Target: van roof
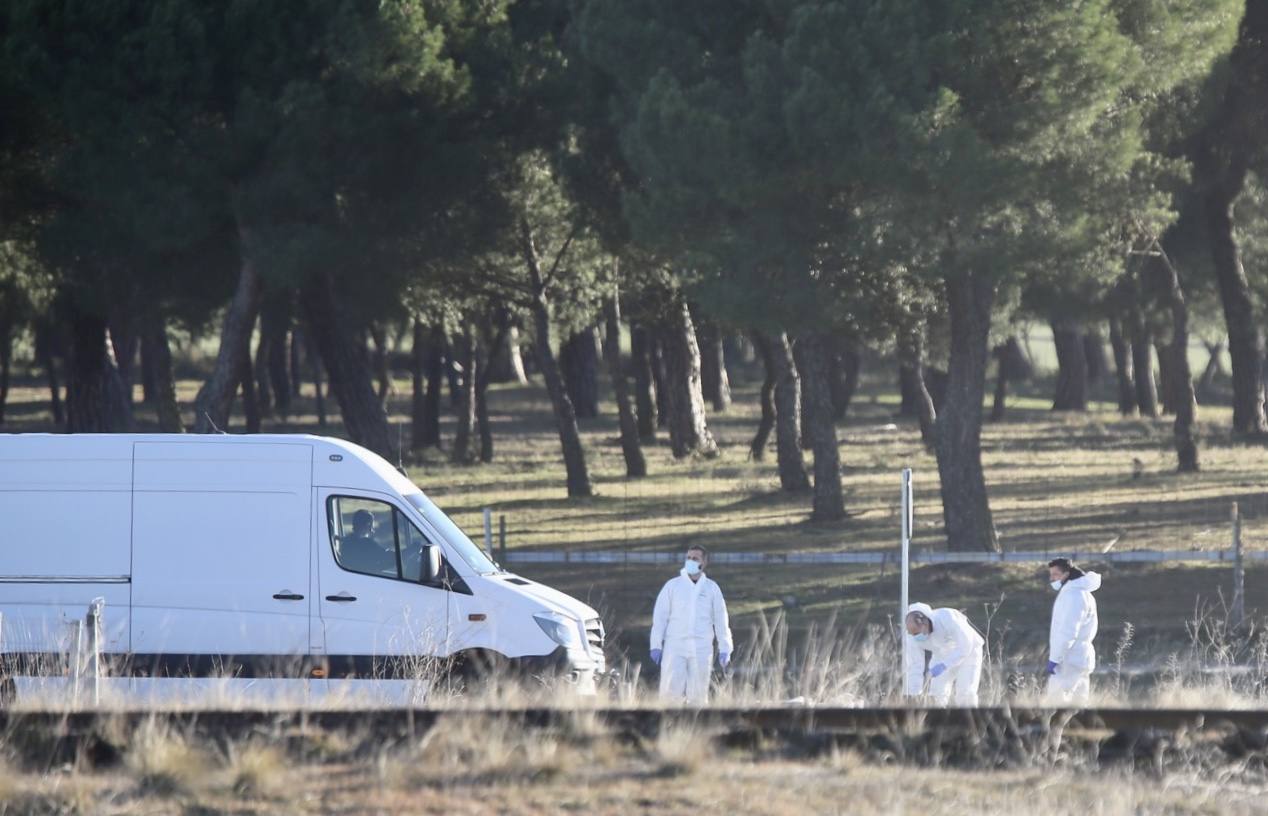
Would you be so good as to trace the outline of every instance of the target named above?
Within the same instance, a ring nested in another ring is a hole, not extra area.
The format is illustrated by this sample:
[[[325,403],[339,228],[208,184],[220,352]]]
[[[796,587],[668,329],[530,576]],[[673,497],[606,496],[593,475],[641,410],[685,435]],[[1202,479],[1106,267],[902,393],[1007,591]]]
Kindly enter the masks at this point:
[[[139,442],[151,442],[218,445],[250,445],[307,442],[313,445],[316,454],[324,450],[332,455],[343,455],[369,469],[400,493],[418,492],[419,488],[381,456],[348,440],[310,434],[196,434],[130,433],[110,434],[8,433],[0,435],[0,461],[10,457],[20,448],[24,457],[57,456],[75,448],[78,453],[87,447],[93,455],[105,458],[130,458],[132,444]],[[314,455],[315,484],[338,484],[343,480],[318,474],[340,459]]]

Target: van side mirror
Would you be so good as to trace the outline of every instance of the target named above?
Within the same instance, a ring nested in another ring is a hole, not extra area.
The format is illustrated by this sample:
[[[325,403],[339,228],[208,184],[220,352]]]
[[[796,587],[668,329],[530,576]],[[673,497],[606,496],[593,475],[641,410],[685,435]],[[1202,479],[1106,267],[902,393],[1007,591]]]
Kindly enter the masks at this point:
[[[442,573],[442,559],[441,550],[438,545],[428,544],[424,551],[424,572],[423,579],[424,583],[434,583],[439,579]]]

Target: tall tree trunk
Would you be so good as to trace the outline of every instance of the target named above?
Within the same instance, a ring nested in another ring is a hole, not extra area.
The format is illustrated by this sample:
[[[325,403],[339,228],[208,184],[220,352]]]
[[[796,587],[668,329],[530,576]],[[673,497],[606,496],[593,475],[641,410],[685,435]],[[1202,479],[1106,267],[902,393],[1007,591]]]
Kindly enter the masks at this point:
[[[127,387],[119,374],[113,351],[113,344],[107,341],[106,348],[106,389],[107,409],[111,416],[111,426],[128,433],[133,430],[133,405],[131,397],[131,389]]]
[[[799,373],[799,383],[800,387],[799,400],[801,414],[800,419],[800,427],[802,432],[800,436],[801,447],[803,451],[811,451],[813,447],[813,439],[810,432],[812,421],[810,414],[813,410],[814,402],[810,393],[811,386],[805,373],[805,369],[808,364],[803,358],[804,352],[804,346],[798,341],[791,344],[795,368]]]
[[[1256,321],[1252,295],[1234,233],[1233,204],[1243,186],[1245,174],[1245,169],[1233,173],[1226,183],[1213,185],[1202,201],[1211,249],[1213,268],[1218,285],[1228,333],[1228,347],[1232,370],[1233,404],[1233,427],[1236,434],[1255,436],[1268,432],[1268,425],[1264,405],[1265,395],[1263,375],[1264,337]]]
[[[512,324],[509,312],[504,309],[499,309],[496,318],[496,327],[503,333],[504,341],[497,347],[489,351],[490,378],[492,382],[514,382],[520,385],[526,385],[528,381],[521,352],[519,328]]]
[[[255,373],[249,347],[244,347],[239,370],[245,427],[246,433],[255,434],[261,432],[262,416],[262,411],[256,387]]]
[[[1136,411],[1136,396],[1133,363],[1130,345],[1124,336],[1118,319],[1111,318],[1109,333],[1116,375],[1118,410],[1124,416],[1134,415]]]
[[[672,307],[661,332],[667,379],[670,436],[673,455],[678,458],[694,455],[712,457],[718,455],[718,448],[707,425],[700,375],[700,355],[691,318],[686,303]]]
[[[657,428],[669,428],[670,421],[669,390],[669,382],[665,358],[663,341],[655,334],[649,334],[650,343],[649,351],[653,381],[653,391],[655,399],[655,415]]]
[[[424,402],[419,447],[441,447],[441,433],[440,424],[446,375],[448,341],[446,332],[442,323],[437,323],[431,327],[426,345],[425,373],[426,381],[426,392]]]
[[[715,323],[706,319],[698,321],[697,336],[701,357],[701,385],[704,399],[711,403],[715,412],[724,412],[731,405],[731,392],[724,351],[723,335]]]
[[[124,397],[128,403],[130,413],[133,400],[133,390],[135,370],[135,361],[138,355],[139,341],[138,331],[132,316],[132,303],[114,309],[108,323],[108,331],[116,370],[118,374]]]
[[[475,418],[480,443],[479,458],[482,463],[492,462],[494,457],[494,442],[488,406],[488,390],[492,380],[491,371],[491,350],[504,347],[509,333],[512,327],[507,320],[498,323],[495,332],[489,344],[478,344],[475,355],[476,384],[475,395]]]
[[[118,379],[107,351],[107,324],[104,318],[68,306],[67,322],[71,331],[71,342],[68,358],[68,374],[66,407],[67,431],[71,433],[116,433],[128,430],[126,417],[122,415],[112,390],[118,387],[110,382]]]
[[[241,235],[242,259],[237,286],[223,320],[219,349],[213,371],[196,396],[194,407],[194,432],[207,433],[228,427],[231,406],[241,380],[241,361],[244,354],[249,354],[250,341],[258,310],[261,290],[260,278],[251,254],[249,235]]]
[[[458,464],[468,463],[471,459],[471,441],[475,420],[476,384],[476,338],[474,326],[464,317],[461,327],[461,331],[455,338],[455,352],[457,361],[462,369],[462,379],[459,392],[454,442],[450,457],[451,462]]]
[[[1131,344],[1132,366],[1135,385],[1135,399],[1140,415],[1146,417],[1158,417],[1158,396],[1153,367],[1151,338],[1140,314],[1134,314],[1133,319]]]
[[[10,387],[13,339],[15,328],[11,322],[3,321],[0,325],[0,425],[4,424],[6,408]]]
[[[909,391],[915,406],[922,439],[926,446],[932,447],[935,442],[935,431],[937,415],[933,400],[926,386],[923,361],[924,331],[923,326],[918,324],[902,327],[899,333],[897,348],[900,363],[900,370],[907,381],[905,390]]]
[[[1172,340],[1166,351],[1169,357],[1170,402],[1176,416],[1173,428],[1179,473],[1199,472],[1200,467],[1195,427],[1197,412],[1197,404],[1192,375],[1188,359],[1188,312],[1186,300],[1177,271],[1165,253],[1151,259],[1166,291],[1172,319]]]
[[[158,392],[160,387],[156,380],[155,362],[150,357],[150,351],[146,338],[151,329],[147,326],[142,326],[139,339],[140,363],[139,369],[142,389],[142,400],[145,405],[155,405],[160,399]]]
[[[50,395],[50,408],[53,420],[57,426],[61,426],[66,419],[60,394],[61,389],[57,369],[57,357],[65,357],[65,344],[60,338],[59,327],[50,319],[45,318],[35,321],[35,358],[45,372]]]
[[[802,390],[791,344],[785,332],[759,335],[769,349],[771,362],[775,370],[775,424],[778,471],[782,490],[789,492],[801,492],[810,489],[810,482],[802,454],[802,413],[800,403]]]
[[[988,341],[995,288],[989,277],[973,272],[950,274],[944,281],[950,322],[950,362],[943,406],[938,417],[936,450],[948,546],[951,551],[999,551],[998,537],[993,522],[981,460],[982,409],[988,353]]]
[[[292,398],[298,398],[302,395],[303,371],[302,353],[304,348],[303,335],[299,326],[295,325],[291,333],[290,356],[290,364],[289,369],[291,373],[290,381]]]
[[[575,414],[552,350],[549,305],[547,298],[547,280],[554,270],[543,273],[531,230],[526,220],[521,220],[521,250],[528,269],[533,296],[531,308],[534,320],[535,335],[534,343],[539,365],[552,403],[566,469],[567,492],[570,497],[585,497],[593,494]],[[566,243],[556,260],[558,264],[567,248]]]
[[[475,393],[475,418],[479,441],[479,461],[483,463],[491,463],[494,458],[494,441],[488,407],[488,393],[487,388],[481,388],[478,383]],[[482,370],[488,363],[478,363],[478,369]],[[484,375],[478,373],[478,378]]]
[[[571,335],[560,349],[559,365],[568,394],[578,418],[593,418],[599,416],[598,353],[598,339],[596,327],[589,326]]]
[[[620,349],[620,314],[619,293],[614,290],[612,296],[606,301],[604,309],[605,330],[604,353],[612,382],[619,423],[621,445],[628,478],[639,478],[647,475],[646,463],[641,447],[639,430],[626,373],[622,363]]]
[[[259,335],[254,360],[250,365],[256,402],[261,417],[270,418],[274,415],[274,397],[269,379],[268,360],[272,352],[272,337],[267,330],[263,315],[265,311],[262,307],[260,316]]]
[[[172,358],[165,319],[157,311],[151,310],[145,314],[141,339],[142,357],[150,371],[152,401],[155,407],[160,428],[163,433],[184,433],[184,428],[177,400]]]
[[[1155,352],[1158,362],[1158,386],[1160,410],[1163,415],[1174,414],[1176,410],[1177,391],[1178,385],[1175,381],[1172,356],[1170,352],[1170,345],[1157,337],[1154,342]]]
[[[264,296],[260,305],[259,336],[255,364],[255,373],[262,416],[269,417],[275,412],[284,419],[290,411],[291,390],[290,377],[288,370],[288,339],[291,321],[291,291],[279,290]]]
[[[1088,384],[1097,384],[1108,369],[1108,362],[1105,350],[1105,339],[1100,327],[1095,325],[1085,331],[1083,338]]]
[[[1052,410],[1057,411],[1087,411],[1088,376],[1087,357],[1083,332],[1076,321],[1066,318],[1052,320],[1051,326],[1058,365],[1058,372]]]
[[[858,343],[853,337],[843,336],[838,339],[835,352],[832,356],[831,389],[834,414],[837,421],[844,419],[857,388],[861,369],[861,356]]]
[[[999,422],[1004,420],[1006,415],[1006,409],[1008,374],[1007,367],[1003,361],[1004,346],[1001,344],[992,349],[992,356],[996,358],[997,364],[997,373],[991,413],[989,418],[990,422]]]
[[[411,449],[417,451],[427,446],[424,436],[424,429],[426,382],[426,359],[427,349],[426,328],[421,318],[416,316],[412,323],[411,378],[412,393],[411,404]]]
[[[284,420],[289,416],[291,409],[291,374],[288,364],[290,357],[289,346],[291,317],[288,309],[285,314],[270,316],[267,331],[269,335],[268,378],[277,414]]]
[[[801,376],[810,385],[806,391],[812,404],[806,416],[810,424],[805,430],[811,438],[814,455],[814,485],[812,521],[835,521],[846,517],[841,484],[840,459],[831,398],[830,373],[831,335],[825,332],[814,332],[801,336],[797,342],[801,360],[799,365]]]
[[[1033,373],[1032,366],[1016,335],[1010,335],[1007,339],[992,350],[992,356],[997,360],[997,371],[996,386],[991,416],[991,421],[1002,421],[1006,413],[1007,384],[1011,381],[1029,380]]]
[[[777,374],[770,345],[759,332],[753,331],[753,345],[762,361],[765,374],[760,391],[760,403],[761,413],[758,427],[750,444],[750,457],[755,461],[763,461],[770,434],[775,424],[776,412],[774,400],[774,393]]]
[[[655,443],[658,423],[657,414],[658,397],[653,369],[652,344],[647,328],[638,323],[631,322],[631,354],[634,373],[635,403],[640,441],[647,443]]]
[[[392,382],[389,358],[388,338],[386,329],[381,323],[375,322],[370,325],[369,333],[373,343],[373,351],[371,357],[377,383],[376,392],[381,404],[386,408],[388,400],[392,392]]]
[[[1199,379],[1197,388],[1205,396],[1213,386],[1216,378],[1222,374],[1221,356],[1224,350],[1224,344],[1222,340],[1213,343],[1204,342],[1208,355],[1208,360]]]
[[[898,366],[898,381],[900,402],[896,417],[919,417],[919,400],[913,372],[907,366],[900,362]]]
[[[447,337],[443,347],[445,356],[444,373],[449,389],[449,409],[456,411],[461,399],[461,368],[456,349],[452,339]]]
[[[479,461],[483,463],[491,463],[494,458],[494,441],[488,407],[488,391],[477,384],[475,395],[475,418],[479,441]],[[482,369],[488,364],[477,364]]]
[[[301,328],[297,325],[294,332],[293,344],[303,350],[303,357],[314,386],[314,408],[319,429],[325,429],[327,422],[323,389],[323,371],[319,353],[309,331]],[[302,367],[297,366],[295,379],[297,383],[301,380]]]
[[[396,453],[386,415],[374,389],[364,358],[364,346],[344,324],[344,318],[338,313],[333,278],[326,272],[315,274],[301,290],[301,298],[307,319],[308,333],[315,345],[329,377],[330,390],[338,401],[346,430],[352,441],[382,456],[390,462],[396,462]]]

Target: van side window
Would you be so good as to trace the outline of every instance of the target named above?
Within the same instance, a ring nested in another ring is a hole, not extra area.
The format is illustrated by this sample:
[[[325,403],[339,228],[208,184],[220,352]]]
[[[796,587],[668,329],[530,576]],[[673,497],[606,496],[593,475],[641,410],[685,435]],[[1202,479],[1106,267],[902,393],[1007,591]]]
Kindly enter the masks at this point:
[[[423,578],[424,561],[423,556],[424,548],[430,543],[402,512],[387,502],[361,498],[331,496],[327,503],[327,516],[333,554],[339,566],[347,571],[419,583]]]

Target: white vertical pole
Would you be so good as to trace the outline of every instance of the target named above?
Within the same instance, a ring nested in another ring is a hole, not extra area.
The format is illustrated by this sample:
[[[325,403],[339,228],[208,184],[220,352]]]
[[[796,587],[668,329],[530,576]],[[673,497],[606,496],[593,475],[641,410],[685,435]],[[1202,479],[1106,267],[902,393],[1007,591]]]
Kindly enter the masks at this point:
[[[901,589],[899,623],[899,634],[901,645],[902,672],[906,673],[907,661],[911,658],[907,653],[907,638],[903,636],[909,600],[909,570],[910,548],[913,520],[912,470],[906,467],[902,471],[901,507],[901,556],[900,573]]]
[[[92,691],[92,703],[94,707],[100,707],[101,652],[102,648],[103,625],[105,601],[104,597],[97,597],[91,602],[86,619],[89,641],[89,653],[88,662]]]
[[[1234,501],[1231,506],[1231,515],[1234,558],[1234,568],[1233,575],[1234,579],[1232,607],[1230,611],[1231,623],[1239,628],[1245,621],[1244,578],[1245,572],[1241,528],[1241,522],[1238,503]]]
[[[492,513],[491,508],[487,506],[483,508],[483,525],[485,552],[490,559],[494,558],[492,524]]]

